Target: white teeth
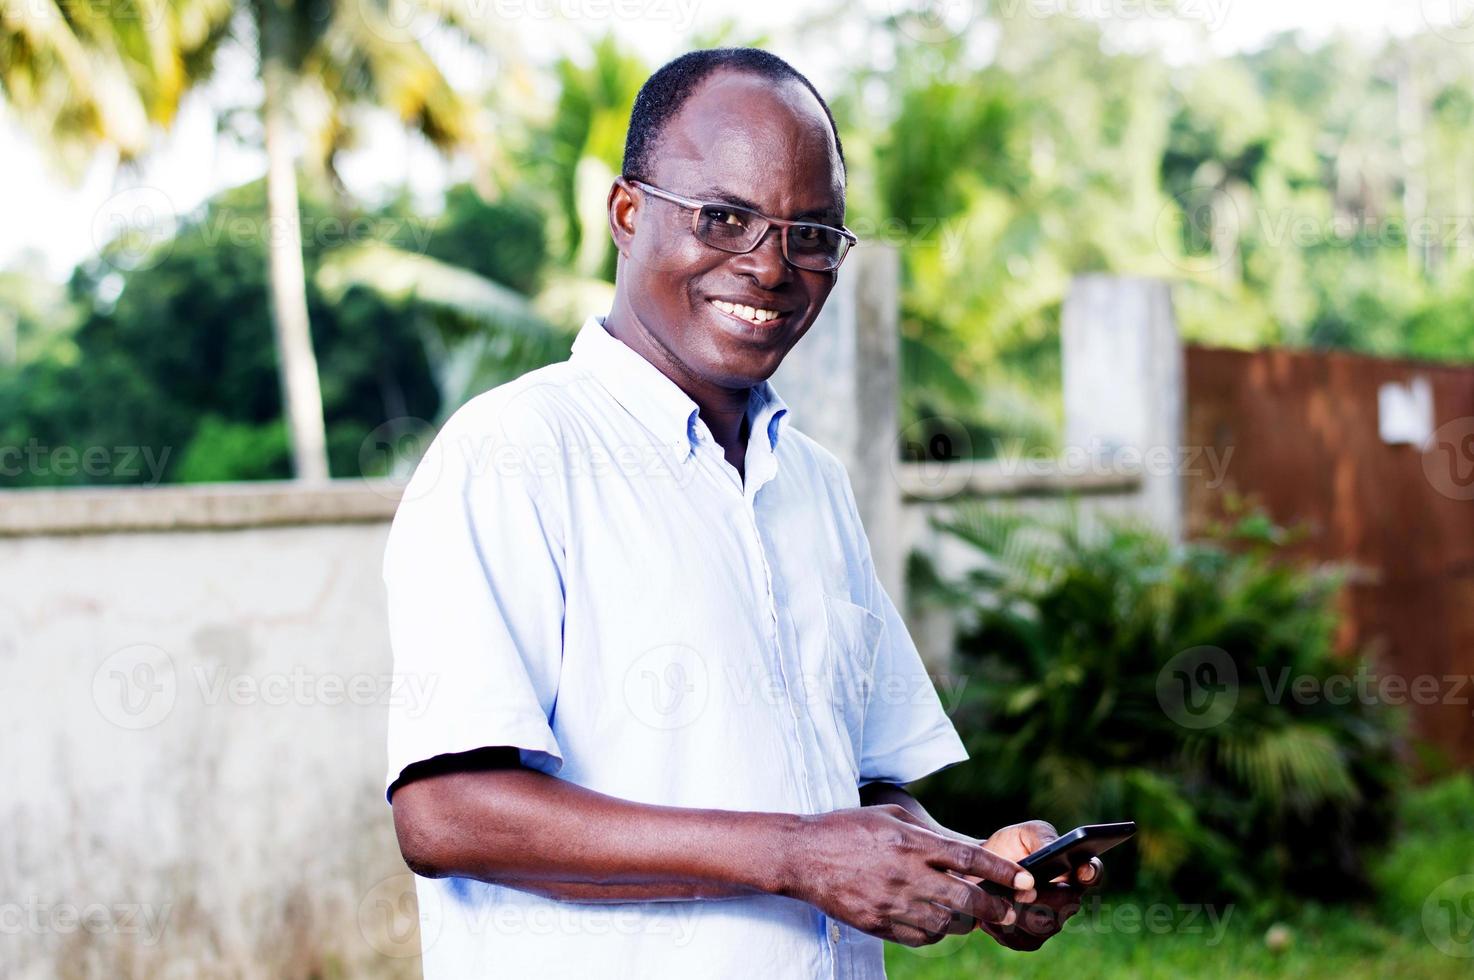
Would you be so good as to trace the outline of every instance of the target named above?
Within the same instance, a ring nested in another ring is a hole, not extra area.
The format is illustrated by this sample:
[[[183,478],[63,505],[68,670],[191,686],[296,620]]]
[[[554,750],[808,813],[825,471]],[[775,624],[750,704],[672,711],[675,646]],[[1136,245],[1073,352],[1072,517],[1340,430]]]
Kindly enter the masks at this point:
[[[781,315],[778,311],[753,307],[740,304],[734,304],[723,301],[713,300],[713,305],[723,312],[740,317],[754,323],[760,324],[775,319]]]

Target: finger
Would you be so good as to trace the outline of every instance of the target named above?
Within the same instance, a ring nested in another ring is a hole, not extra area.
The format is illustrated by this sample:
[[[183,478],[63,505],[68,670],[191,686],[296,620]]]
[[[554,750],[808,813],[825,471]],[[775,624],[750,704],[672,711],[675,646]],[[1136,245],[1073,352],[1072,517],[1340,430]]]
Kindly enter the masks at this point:
[[[942,845],[932,857],[930,863],[940,868],[964,872],[1015,890],[1026,890],[1034,887],[1034,877],[1016,863],[1000,856],[980,846],[938,838]]]
[[[953,911],[925,900],[917,902],[897,911],[892,918],[893,923],[917,930],[929,937],[929,942],[935,942],[945,937],[953,919]]]
[[[1032,839],[1031,851],[1036,850],[1050,843],[1058,838],[1058,833],[1052,824],[1043,820],[1032,820],[1020,825]]]
[[[948,935],[966,935],[978,927],[978,920],[971,915],[954,912],[947,930]]]
[[[1077,886],[1054,885],[1042,888],[1039,900],[1020,908],[1020,929],[1035,935],[1048,937],[1058,932],[1066,921],[1080,909],[1081,890]]]
[[[933,944],[939,941],[943,936],[929,933],[924,930],[905,924],[897,923],[885,934],[878,937],[893,941],[909,947],[920,947]]]
[[[897,804],[886,804],[882,806],[886,812],[896,818],[915,825],[930,828],[930,826],[923,821],[908,809]]]
[[[928,883],[929,887],[922,893],[926,900],[953,912],[967,915],[978,920],[990,922],[1006,922],[1013,911],[1013,903],[1003,895],[988,891],[962,879],[949,875],[940,875]]]
[[[1020,908],[1020,915],[1018,921],[1018,930],[1032,936],[1047,938],[1061,930],[1063,921],[1062,911],[1048,903],[1038,902]]]
[[[1081,886],[1089,886],[1097,883],[1103,873],[1103,865],[1099,858],[1092,857],[1088,862],[1075,868],[1072,877],[1074,882]]]

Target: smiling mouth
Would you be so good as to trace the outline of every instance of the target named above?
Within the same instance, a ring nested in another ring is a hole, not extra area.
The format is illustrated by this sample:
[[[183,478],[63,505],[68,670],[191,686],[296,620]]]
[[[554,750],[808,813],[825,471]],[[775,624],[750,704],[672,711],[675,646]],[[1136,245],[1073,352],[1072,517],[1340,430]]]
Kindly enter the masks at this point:
[[[708,301],[721,313],[745,323],[755,326],[763,327],[777,324],[788,316],[787,312],[732,303],[719,300]]]

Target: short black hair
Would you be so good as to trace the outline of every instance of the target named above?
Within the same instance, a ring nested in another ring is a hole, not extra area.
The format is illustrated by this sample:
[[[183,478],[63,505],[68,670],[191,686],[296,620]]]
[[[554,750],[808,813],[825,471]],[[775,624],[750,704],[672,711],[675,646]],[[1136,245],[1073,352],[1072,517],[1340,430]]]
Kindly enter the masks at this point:
[[[691,51],[667,62],[646,80],[636,97],[629,122],[622,166],[622,174],[628,178],[648,181],[651,161],[665,125],[675,116],[703,80],[719,69],[732,69],[775,81],[798,80],[813,94],[823,109],[832,131],[842,170],[845,166],[842,143],[828,104],[809,80],[782,58],[762,49],[747,47],[728,47]]]

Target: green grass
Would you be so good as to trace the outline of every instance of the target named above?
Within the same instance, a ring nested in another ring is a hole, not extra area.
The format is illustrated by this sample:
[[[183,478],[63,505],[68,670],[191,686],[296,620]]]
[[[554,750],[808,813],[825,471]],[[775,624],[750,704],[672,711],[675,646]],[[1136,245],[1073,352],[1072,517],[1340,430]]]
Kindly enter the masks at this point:
[[[1277,948],[1271,948],[1268,924],[1235,906],[1202,907],[1104,892],[1087,904],[1062,932],[1036,953],[1012,953],[979,932],[920,949],[887,945],[887,971],[892,980],[934,980],[959,977],[1018,978],[1048,977],[1167,978],[1186,976],[1209,978],[1269,977],[1356,980],[1363,978],[1468,978],[1474,975],[1474,777],[1467,774],[1411,793],[1400,807],[1402,830],[1394,847],[1373,868],[1380,895],[1374,906],[1334,907],[1308,905],[1292,918],[1273,927]],[[1456,934],[1438,924],[1450,922],[1444,898],[1461,903]]]

